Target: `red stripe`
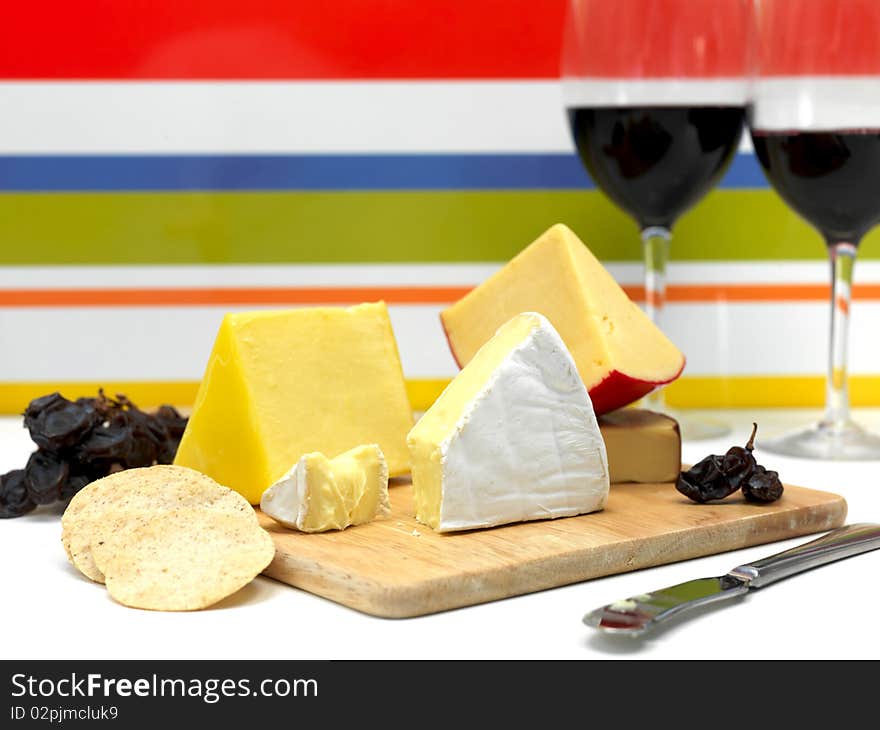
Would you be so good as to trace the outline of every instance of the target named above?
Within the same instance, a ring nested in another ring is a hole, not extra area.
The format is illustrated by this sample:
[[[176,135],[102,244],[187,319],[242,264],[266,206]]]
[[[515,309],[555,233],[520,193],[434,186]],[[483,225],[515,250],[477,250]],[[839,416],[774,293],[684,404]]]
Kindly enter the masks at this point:
[[[565,53],[562,65],[564,75],[574,77],[605,78],[696,78],[741,77],[747,76],[753,18],[751,0],[600,0],[572,4],[572,10],[565,28]]]
[[[548,78],[557,77],[565,0],[335,0],[329,3],[295,0],[78,0],[74,2],[5,2],[0,25],[0,79],[295,79]]]

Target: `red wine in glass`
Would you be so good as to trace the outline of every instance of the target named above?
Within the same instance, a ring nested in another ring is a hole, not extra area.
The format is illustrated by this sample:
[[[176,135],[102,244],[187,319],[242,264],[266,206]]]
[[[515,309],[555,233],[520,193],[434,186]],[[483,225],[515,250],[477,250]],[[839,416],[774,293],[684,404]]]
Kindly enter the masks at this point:
[[[754,130],[753,139],[756,155],[768,179],[785,202],[821,232],[828,243],[842,241],[857,244],[868,230],[880,221],[880,130],[778,132]]]
[[[654,226],[669,230],[683,212],[695,204],[719,182],[737,150],[743,129],[744,109],[740,106],[696,107],[692,106],[668,106],[664,107],[579,107],[568,109],[569,124],[580,158],[599,188],[621,208],[631,215],[643,230]]]

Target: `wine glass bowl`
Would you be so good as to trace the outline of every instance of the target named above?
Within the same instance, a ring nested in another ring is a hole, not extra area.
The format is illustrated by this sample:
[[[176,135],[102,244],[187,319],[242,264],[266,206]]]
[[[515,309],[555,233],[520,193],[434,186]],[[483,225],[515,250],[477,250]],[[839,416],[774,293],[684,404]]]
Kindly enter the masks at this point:
[[[738,148],[743,127],[744,114],[742,106],[695,107],[681,106],[652,107],[572,107],[568,112],[570,127],[580,159],[592,177],[607,196],[634,219],[642,231],[653,226],[670,230],[677,219],[718,183]]]
[[[807,458],[855,460],[880,458],[880,437],[862,430],[850,417],[848,385],[848,345],[853,273],[858,247],[865,233],[880,221],[880,4],[869,0],[761,0],[757,13],[758,68],[748,120],[756,156],[769,182],[787,205],[816,229],[825,240],[832,271],[830,332],[825,414],[818,424],[761,443],[767,451]]]
[[[752,137],[756,156],[776,191],[790,207],[817,229],[829,245],[839,242],[849,242],[856,245],[869,230],[880,221],[880,209],[877,192],[880,188],[880,130],[796,131],[775,132],[755,129]]]

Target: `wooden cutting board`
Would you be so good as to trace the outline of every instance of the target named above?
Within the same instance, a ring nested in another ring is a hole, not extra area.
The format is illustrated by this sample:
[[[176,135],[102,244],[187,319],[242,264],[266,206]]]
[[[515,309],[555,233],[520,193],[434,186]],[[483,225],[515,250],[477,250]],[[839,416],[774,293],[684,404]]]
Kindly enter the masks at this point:
[[[392,517],[335,533],[305,534],[286,529],[260,513],[260,521],[272,535],[278,550],[265,575],[364,612],[383,617],[411,617],[499,599],[595,578],[827,530],[843,524],[848,509],[843,496],[787,485],[782,499],[767,506],[753,505],[738,497],[705,506],[688,501],[669,484],[614,484],[605,510],[584,516],[522,523],[490,529],[440,535],[413,519],[412,491],[408,481],[391,485]]]

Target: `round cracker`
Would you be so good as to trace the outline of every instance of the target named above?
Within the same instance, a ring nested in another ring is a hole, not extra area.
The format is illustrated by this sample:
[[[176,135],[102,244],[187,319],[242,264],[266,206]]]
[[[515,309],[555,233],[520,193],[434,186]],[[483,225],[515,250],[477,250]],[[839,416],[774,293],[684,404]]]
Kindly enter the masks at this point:
[[[225,514],[246,516],[258,525],[256,513],[246,499],[236,492],[219,484],[211,478],[193,469],[171,465],[157,465],[120,471],[90,483],[73,497],[62,517],[62,542],[71,563],[93,581],[104,583],[104,576],[92,557],[92,544],[105,540],[115,532],[136,526],[152,519],[159,513],[182,507],[200,507]]]
[[[93,555],[97,565],[104,575],[108,591],[115,600],[130,607],[166,611],[185,611],[205,608],[240,590],[270,564],[276,552],[270,534],[249,518],[196,508],[180,508],[167,511],[151,520],[112,535],[102,542],[93,544]]]

